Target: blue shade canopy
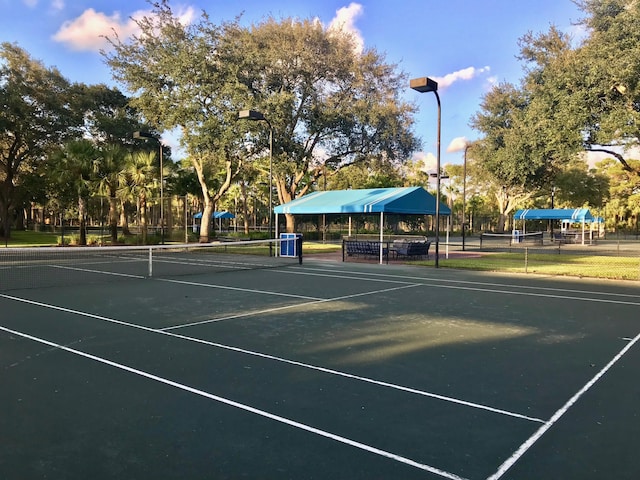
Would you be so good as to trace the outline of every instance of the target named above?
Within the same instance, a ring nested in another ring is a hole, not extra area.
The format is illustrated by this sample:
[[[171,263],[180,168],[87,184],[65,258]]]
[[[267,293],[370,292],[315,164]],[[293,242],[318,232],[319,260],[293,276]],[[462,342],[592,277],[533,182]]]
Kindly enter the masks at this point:
[[[578,209],[528,209],[518,210],[514,215],[514,219],[519,220],[561,220],[577,222],[583,222],[588,223],[594,221],[594,217],[590,213],[588,209],[582,208]]]
[[[211,218],[216,219],[230,219],[235,218],[235,215],[227,211],[223,211],[219,212],[215,211],[217,212],[213,212]],[[199,212],[193,215],[193,219],[198,219],[202,218],[203,212]]]
[[[278,214],[369,214],[373,213],[400,214],[431,215],[435,214],[436,198],[421,187],[406,187],[404,188],[386,188],[347,190],[320,191],[309,194],[274,208],[274,212]],[[451,213],[450,209],[441,202],[439,214],[447,216]]]

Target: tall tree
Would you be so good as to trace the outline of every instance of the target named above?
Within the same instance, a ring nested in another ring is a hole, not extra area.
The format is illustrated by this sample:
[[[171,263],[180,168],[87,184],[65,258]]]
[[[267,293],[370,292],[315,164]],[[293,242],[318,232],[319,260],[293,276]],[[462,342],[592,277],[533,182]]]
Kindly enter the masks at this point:
[[[166,0],[155,3],[154,15],[138,22],[143,33],[128,45],[113,38],[114,51],[104,55],[116,78],[137,94],[134,103],[149,121],[163,128],[180,127],[182,140],[200,180],[204,198],[205,218],[241,170],[243,158],[267,160],[269,149],[269,130],[265,126],[236,121],[238,111],[248,108],[261,111],[272,125],[274,134],[273,176],[280,202],[286,202],[306,193],[326,169],[324,163],[334,171],[356,161],[379,157],[400,162],[419,144],[411,132],[415,107],[399,100],[399,92],[407,80],[373,50],[357,53],[350,35],[325,28],[315,20],[285,19],[279,22],[271,18],[245,29],[237,21],[215,25],[204,12],[197,25],[183,26],[173,14]],[[288,229],[293,230],[293,217],[287,217]],[[208,230],[201,229],[201,239],[208,237]]]
[[[584,109],[588,110],[583,131],[586,149],[593,151],[606,152],[620,162],[624,169],[640,176],[640,169],[627,161],[627,154],[631,148],[640,146],[640,3],[635,0],[581,0],[577,3],[587,15],[582,24],[588,29],[589,35],[580,47],[576,49],[573,73],[571,80],[576,86],[576,95]]]
[[[544,158],[532,148],[530,140],[534,133],[527,122],[528,99],[524,92],[511,84],[505,83],[496,86],[486,94],[481,105],[481,110],[472,118],[471,125],[483,134],[483,138],[475,143],[473,148],[474,160],[482,165],[485,181],[491,185],[500,213],[498,230],[503,231],[510,212],[514,210],[519,203],[531,197],[539,186],[543,185],[547,178],[549,172]]]
[[[147,216],[148,208],[148,200],[153,197],[158,185],[157,154],[153,152],[136,151],[127,155],[125,163],[124,175],[121,178],[121,182],[118,193],[121,198],[130,198],[136,202],[138,206],[138,212],[139,224],[142,235],[142,243],[147,244],[148,224],[148,220]]]
[[[195,170],[201,189],[204,206],[203,218],[211,218],[215,203],[227,190],[241,167],[240,146],[243,140],[236,123],[238,108],[247,101],[237,99],[244,92],[238,85],[235,75],[238,63],[234,49],[229,47],[225,39],[234,37],[238,27],[234,22],[215,26],[204,13],[199,24],[184,26],[170,9],[167,1],[163,0],[154,5],[153,14],[140,20],[138,24],[142,33],[131,42],[125,43],[116,37],[112,39],[113,51],[104,55],[112,70],[115,78],[137,94],[131,104],[142,113],[146,120],[160,129],[177,129],[182,133],[181,141]],[[203,222],[200,234],[201,241],[209,241],[209,222]]]
[[[306,193],[326,171],[333,174],[345,166],[358,162],[366,165],[375,160],[401,164],[417,148],[418,142],[411,132],[415,107],[402,101],[398,94],[406,87],[406,77],[393,65],[386,63],[384,57],[373,49],[358,53],[351,36],[345,32],[327,29],[315,20],[286,19],[279,21],[270,18],[259,24],[253,25],[243,44],[247,55],[246,78],[240,78],[252,94],[252,106],[268,115],[276,133],[274,147],[274,173],[280,202],[284,203]],[[293,216],[287,216],[287,229],[294,230]],[[266,146],[266,133],[256,143]]]
[[[64,205],[64,200],[73,198],[77,203],[79,230],[79,245],[87,245],[87,239],[86,232],[87,204],[90,194],[95,190],[94,186],[96,181],[94,176],[95,166],[99,161],[99,152],[89,140],[85,140],[73,141],[66,144],[52,156],[49,173],[50,179],[54,186],[54,192],[58,192]]]
[[[54,68],[47,68],[42,63],[32,59],[27,52],[14,44],[2,43],[0,47],[0,146],[0,234],[9,237],[11,228],[12,211],[16,206],[16,189],[20,184],[24,176],[34,171],[46,158],[46,154],[54,147],[78,136],[81,120],[72,98],[70,83]]]
[[[100,158],[94,165],[94,174],[96,178],[97,186],[97,193],[107,197],[109,202],[109,225],[111,240],[112,243],[116,243],[118,235],[118,191],[121,185],[125,183],[127,150],[122,147],[114,143],[103,146],[100,150]]]

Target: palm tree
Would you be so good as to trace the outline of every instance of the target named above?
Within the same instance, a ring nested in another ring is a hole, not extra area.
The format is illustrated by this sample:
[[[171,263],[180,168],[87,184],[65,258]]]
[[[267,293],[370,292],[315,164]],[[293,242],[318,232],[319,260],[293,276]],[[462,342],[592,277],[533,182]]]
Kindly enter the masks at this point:
[[[109,221],[111,240],[112,244],[117,242],[118,214],[118,192],[119,188],[125,181],[126,172],[125,168],[126,164],[127,151],[121,146],[114,144],[109,144],[102,149],[102,155],[99,162],[95,164],[96,174],[98,182],[98,192],[109,197]]]
[[[156,156],[155,152],[150,152],[139,151],[127,154],[125,161],[124,175],[121,178],[121,182],[118,192],[119,196],[128,196],[136,199],[139,206],[139,218],[142,235],[142,243],[147,243],[147,199],[151,197],[157,186],[158,180],[158,175],[156,169]]]
[[[70,142],[53,155],[51,173],[58,196],[69,199],[74,198],[78,201],[78,217],[80,230],[79,245],[87,245],[86,228],[87,204],[88,198],[91,193],[95,177],[93,176],[94,166],[99,160],[100,154],[89,140],[84,139]]]

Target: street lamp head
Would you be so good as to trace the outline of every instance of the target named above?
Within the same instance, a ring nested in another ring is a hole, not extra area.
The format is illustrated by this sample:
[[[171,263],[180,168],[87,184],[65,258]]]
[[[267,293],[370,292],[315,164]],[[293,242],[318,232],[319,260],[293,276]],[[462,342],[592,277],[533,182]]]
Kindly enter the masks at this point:
[[[410,88],[417,91],[421,93],[430,92],[437,92],[438,88],[438,83],[435,81],[427,77],[419,77],[421,78],[410,79]]]
[[[261,112],[253,110],[242,110],[238,112],[238,119],[244,119],[253,120],[257,121],[266,120],[265,116]]]
[[[134,131],[136,132],[133,132],[133,138],[137,139],[144,138],[154,139],[156,138],[152,135],[148,133],[138,131]]]

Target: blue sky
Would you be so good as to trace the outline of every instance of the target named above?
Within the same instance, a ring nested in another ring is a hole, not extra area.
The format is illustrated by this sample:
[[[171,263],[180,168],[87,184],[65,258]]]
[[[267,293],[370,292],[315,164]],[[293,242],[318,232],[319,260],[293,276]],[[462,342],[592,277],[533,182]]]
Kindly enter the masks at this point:
[[[579,39],[581,31],[576,26],[582,15],[571,0],[401,0],[359,0],[354,2],[335,0],[171,0],[173,10],[184,15],[185,19],[197,17],[204,8],[214,20],[231,20],[241,13],[246,24],[259,21],[266,16],[283,17],[318,18],[326,27],[337,22],[355,33],[366,47],[385,53],[387,61],[395,64],[411,78],[428,76],[438,80],[442,107],[442,164],[463,162],[461,147],[465,139],[474,140],[479,135],[468,126],[470,118],[478,109],[483,94],[496,82],[518,82],[522,75],[521,65],[515,57],[518,52],[517,39],[529,32],[545,32],[552,24]],[[130,19],[150,11],[150,4],[142,0],[0,0],[0,41],[15,42],[47,66],[56,66],[68,80],[92,84],[103,83],[115,85],[98,49],[106,47],[99,34],[110,34],[115,28],[123,38],[135,31]],[[416,152],[416,158],[423,158],[428,166],[435,165],[437,118],[437,105],[434,95],[414,93],[408,86],[402,97],[419,105],[416,132],[424,141],[424,152]],[[174,139],[167,135],[164,140],[172,144]]]

